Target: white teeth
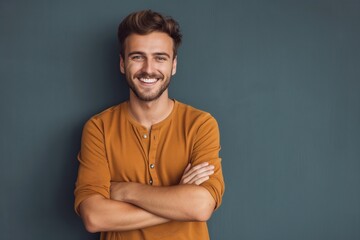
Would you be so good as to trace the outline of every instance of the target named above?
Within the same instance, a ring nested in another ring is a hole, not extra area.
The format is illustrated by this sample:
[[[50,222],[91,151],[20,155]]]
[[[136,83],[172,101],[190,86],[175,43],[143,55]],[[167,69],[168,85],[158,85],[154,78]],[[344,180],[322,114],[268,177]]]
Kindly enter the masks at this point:
[[[154,83],[158,80],[155,78],[140,78],[139,80],[146,83]]]

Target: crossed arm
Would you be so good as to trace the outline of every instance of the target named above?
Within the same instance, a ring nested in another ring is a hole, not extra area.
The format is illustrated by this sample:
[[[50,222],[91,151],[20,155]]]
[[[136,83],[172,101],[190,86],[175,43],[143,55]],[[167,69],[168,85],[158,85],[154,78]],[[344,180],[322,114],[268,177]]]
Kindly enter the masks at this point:
[[[89,232],[110,231],[122,231],[143,228],[160,224],[173,220],[182,221],[205,221],[209,219],[215,207],[215,201],[209,192],[204,188],[198,185],[209,179],[209,176],[213,174],[213,166],[204,163],[191,167],[190,165],[186,168],[179,184],[175,186],[163,187],[159,187],[136,183],[120,182],[113,182],[111,185],[111,199],[107,199],[100,195],[93,195],[82,202],[79,209],[86,228]]]

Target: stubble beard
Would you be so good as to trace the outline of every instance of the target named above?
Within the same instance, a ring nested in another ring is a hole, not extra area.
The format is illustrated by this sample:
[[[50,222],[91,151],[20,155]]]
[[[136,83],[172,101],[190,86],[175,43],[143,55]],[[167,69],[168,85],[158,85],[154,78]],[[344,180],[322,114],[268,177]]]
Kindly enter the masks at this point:
[[[147,102],[157,100],[164,92],[169,87],[171,80],[171,76],[167,79],[164,78],[164,76],[155,75],[151,75],[144,73],[139,73],[141,74],[136,74],[133,80],[129,74],[126,74],[126,81],[129,87],[132,91],[137,97],[139,99],[142,101],[146,101]],[[133,81],[138,81],[138,79],[136,79],[141,77],[156,78],[159,78],[158,82],[156,83],[160,82],[162,83],[160,87],[156,92],[152,93],[141,92],[136,86]]]

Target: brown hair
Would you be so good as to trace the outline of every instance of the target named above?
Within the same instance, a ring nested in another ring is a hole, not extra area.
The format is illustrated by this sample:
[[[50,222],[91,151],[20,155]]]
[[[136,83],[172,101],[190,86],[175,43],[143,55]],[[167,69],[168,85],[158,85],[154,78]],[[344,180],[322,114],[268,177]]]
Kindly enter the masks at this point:
[[[148,10],[141,11],[132,13],[125,18],[120,24],[118,28],[118,39],[120,47],[120,53],[123,58],[124,56],[124,44],[127,37],[133,33],[137,34],[144,35],[157,31],[166,33],[173,39],[174,45],[174,57],[176,56],[178,48],[181,42],[182,36],[179,25],[174,19],[168,16],[164,16],[159,13]]]

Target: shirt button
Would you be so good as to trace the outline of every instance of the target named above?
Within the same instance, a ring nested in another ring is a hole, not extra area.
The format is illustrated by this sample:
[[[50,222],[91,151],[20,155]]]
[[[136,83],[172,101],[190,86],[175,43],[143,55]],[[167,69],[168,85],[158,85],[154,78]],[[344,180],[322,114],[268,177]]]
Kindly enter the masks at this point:
[[[143,134],[143,138],[146,139],[148,137],[147,134]]]
[[[150,180],[149,183],[151,186],[153,184],[153,180]]]
[[[152,169],[156,166],[154,164],[150,164],[150,168]]]

